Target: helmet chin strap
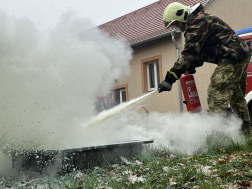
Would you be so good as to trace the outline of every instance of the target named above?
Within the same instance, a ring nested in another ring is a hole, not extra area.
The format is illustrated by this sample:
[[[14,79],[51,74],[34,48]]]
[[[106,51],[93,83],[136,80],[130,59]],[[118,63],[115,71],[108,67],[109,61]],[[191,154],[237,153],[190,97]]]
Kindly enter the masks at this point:
[[[200,2],[197,3],[190,7],[190,13],[189,14],[193,13],[200,5]]]

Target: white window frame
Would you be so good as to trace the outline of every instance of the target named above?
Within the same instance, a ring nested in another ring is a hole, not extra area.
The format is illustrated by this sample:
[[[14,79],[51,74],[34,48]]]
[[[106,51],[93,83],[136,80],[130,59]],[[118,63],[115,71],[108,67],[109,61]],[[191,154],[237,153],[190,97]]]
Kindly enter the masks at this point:
[[[148,91],[157,90],[158,86],[157,70],[157,63],[159,62],[150,62],[152,63],[148,63],[147,66],[147,75],[148,87]],[[154,72],[155,84],[154,88],[152,88],[150,87],[149,74],[149,66],[150,64],[154,64]]]
[[[122,100],[122,92],[124,92],[125,90],[125,94],[126,96],[126,89],[120,89],[120,104],[123,103]]]

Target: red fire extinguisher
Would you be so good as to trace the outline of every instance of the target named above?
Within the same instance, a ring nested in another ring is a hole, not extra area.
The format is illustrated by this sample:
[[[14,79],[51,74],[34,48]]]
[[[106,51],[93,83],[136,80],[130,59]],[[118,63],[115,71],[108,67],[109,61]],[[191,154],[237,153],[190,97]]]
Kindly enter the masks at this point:
[[[195,82],[193,75],[186,74],[180,78],[181,85],[184,96],[185,101],[183,102],[186,104],[188,112],[199,112],[202,110],[200,101],[197,90]]]

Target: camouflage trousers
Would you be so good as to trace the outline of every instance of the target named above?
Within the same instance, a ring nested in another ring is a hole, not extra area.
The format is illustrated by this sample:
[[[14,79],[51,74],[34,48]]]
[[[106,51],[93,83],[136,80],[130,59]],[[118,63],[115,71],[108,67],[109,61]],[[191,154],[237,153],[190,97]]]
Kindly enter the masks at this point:
[[[245,98],[245,94],[247,78],[247,68],[250,60],[250,56],[243,61],[233,64],[222,64],[217,67],[211,77],[211,82],[208,88],[208,97],[207,99],[209,107],[209,112],[226,114],[226,112],[229,102],[233,112],[240,118],[244,121],[243,122],[241,130],[246,133],[251,130],[251,124],[247,104]]]

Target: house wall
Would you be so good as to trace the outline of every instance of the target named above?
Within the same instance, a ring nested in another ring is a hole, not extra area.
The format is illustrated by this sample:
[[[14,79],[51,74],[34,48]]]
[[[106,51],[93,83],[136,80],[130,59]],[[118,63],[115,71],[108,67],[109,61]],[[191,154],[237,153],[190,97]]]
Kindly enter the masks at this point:
[[[252,21],[251,23],[252,13],[252,1],[250,0],[212,0],[209,4],[205,9],[205,12],[212,14],[219,17],[228,24],[236,31],[245,28],[252,27]]]
[[[141,68],[141,60],[151,57],[161,55],[162,61],[162,74],[164,79],[166,73],[173,65],[176,60],[176,49],[172,41],[165,41],[165,42],[154,45],[135,51],[133,55],[133,58],[130,63],[132,71],[131,76],[127,78],[120,78],[116,84],[119,85],[128,84],[128,90],[129,100],[143,95],[142,87]],[[244,29],[242,28],[252,27],[251,21],[252,15],[252,5],[251,0],[212,0],[206,8],[205,12],[215,15],[219,17],[227,23],[235,30]],[[179,112],[179,105],[178,82],[173,85],[172,91],[168,92],[159,93],[155,93],[150,97],[141,104],[149,111],[168,112],[168,111]],[[204,63],[202,67],[196,69],[195,80],[203,110],[208,110],[207,99],[207,89],[210,82],[210,78],[213,72],[216,67],[216,65],[208,63]],[[184,38],[182,34],[182,38],[176,39],[180,51],[180,53],[184,45]],[[185,105],[183,105],[183,111],[187,111]]]
[[[118,80],[118,85],[124,84],[126,82],[128,83],[129,99],[136,98],[145,94],[142,89],[142,83],[141,62],[142,60],[157,56],[161,56],[162,68],[162,75],[161,82],[165,76],[167,71],[171,68],[176,60],[176,49],[172,41],[170,40],[138,50],[133,53],[133,57],[130,63],[131,67],[131,73],[130,77],[126,78],[122,78]],[[173,111],[178,112],[179,102],[178,87],[178,83],[173,84],[173,90],[169,92],[158,93],[158,92],[155,93],[143,102],[142,101],[142,105],[149,111],[155,111],[162,112]],[[175,38],[180,48],[182,48],[181,44],[181,38]]]

